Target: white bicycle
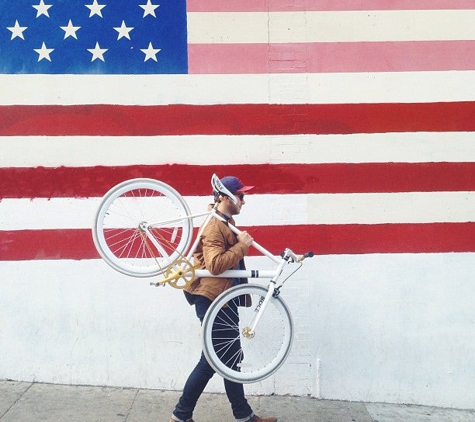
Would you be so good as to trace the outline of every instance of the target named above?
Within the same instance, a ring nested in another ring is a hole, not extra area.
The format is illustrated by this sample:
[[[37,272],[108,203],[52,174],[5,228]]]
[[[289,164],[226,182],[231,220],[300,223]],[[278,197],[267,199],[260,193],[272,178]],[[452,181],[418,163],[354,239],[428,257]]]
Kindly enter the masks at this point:
[[[301,267],[303,259],[313,256],[313,251],[299,256],[287,248],[278,258],[255,241],[251,245],[275,264],[274,270],[229,270],[217,276],[206,270],[198,269],[193,265],[193,255],[199,242],[201,233],[212,218],[223,219],[214,208],[202,214],[192,214],[183,197],[172,187],[158,180],[141,178],[126,181],[112,188],[103,198],[96,213],[93,229],[93,239],[99,254],[111,267],[124,274],[135,277],[164,277],[158,281],[150,283],[155,286],[169,284],[176,288],[183,288],[199,277],[262,278],[271,279],[266,287],[256,284],[241,284],[222,293],[210,306],[203,321],[203,351],[209,363],[218,374],[232,381],[243,383],[258,382],[270,376],[280,368],[289,354],[293,339],[293,325],[291,313],[280,295],[284,282]],[[213,190],[228,196],[236,202],[236,198],[222,184],[217,176],[213,175],[211,182]],[[205,218],[199,230],[194,237],[193,221],[197,218]],[[288,264],[297,265],[289,275],[283,278],[284,267]],[[239,235],[240,230],[229,224],[232,231]]]

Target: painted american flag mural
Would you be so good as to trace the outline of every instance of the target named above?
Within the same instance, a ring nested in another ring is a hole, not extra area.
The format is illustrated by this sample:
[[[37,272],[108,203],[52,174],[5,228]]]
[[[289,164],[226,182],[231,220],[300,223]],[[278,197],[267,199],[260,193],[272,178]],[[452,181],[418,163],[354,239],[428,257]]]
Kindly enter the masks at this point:
[[[0,2],[0,198],[0,260],[8,263],[99,259],[91,238],[91,221],[100,197],[113,185],[131,177],[152,177],[170,184],[186,197],[194,211],[203,210],[203,197],[209,197],[211,174],[235,174],[257,187],[238,223],[276,254],[288,246],[300,251],[313,250],[320,256],[381,254],[381,266],[395,254],[458,254],[469,268],[475,248],[475,150],[473,134],[475,127],[475,2],[467,0],[338,0],[322,1],[300,0],[87,0],[81,1],[21,0]]]
[[[473,93],[474,4],[468,1],[358,1],[354,2],[272,1],[234,1],[102,2],[21,1],[3,3],[1,49],[2,90],[1,125],[2,159],[1,196],[6,209],[1,235],[1,259],[96,258],[87,223],[78,221],[72,198],[97,198],[115,183],[136,176],[156,177],[173,185],[184,195],[208,195],[209,173],[241,173],[256,181],[258,194],[293,195],[304,194],[310,211],[307,218],[290,217],[287,224],[269,225],[258,229],[268,242],[275,242],[275,253],[297,233],[298,245],[325,253],[424,252],[465,252],[474,250],[473,199],[474,175],[472,131],[475,127]],[[36,205],[52,209],[64,206],[63,221],[38,221],[19,221],[17,209],[24,200],[28,220]],[[37,240],[26,249],[25,238]]]

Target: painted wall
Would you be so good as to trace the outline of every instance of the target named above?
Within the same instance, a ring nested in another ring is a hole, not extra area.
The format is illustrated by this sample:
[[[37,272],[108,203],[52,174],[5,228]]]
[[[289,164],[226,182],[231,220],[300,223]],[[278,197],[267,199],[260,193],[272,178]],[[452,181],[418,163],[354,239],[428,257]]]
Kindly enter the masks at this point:
[[[245,386],[249,394],[290,394],[342,400],[424,404],[460,408],[473,408],[475,404],[470,392],[474,377],[474,336],[469,335],[473,328],[473,276],[474,254],[449,254],[417,255],[386,255],[318,256],[307,262],[303,269],[285,285],[282,296],[291,309],[295,324],[295,340],[291,354],[284,366],[272,377],[262,382]],[[168,287],[150,287],[147,280],[130,278],[116,273],[100,260],[87,261],[32,261],[24,263],[2,262],[0,268],[2,272],[0,378],[5,379],[72,384],[125,386],[180,390],[199,356],[200,344],[200,327],[192,308],[185,302],[182,292]],[[207,391],[223,391],[222,380],[215,376]],[[249,258],[249,264],[260,268],[268,266],[267,258]]]
[[[65,44],[76,40],[64,30],[54,50],[31,44],[35,31],[54,20],[60,5],[55,3],[49,12],[18,13],[14,2],[0,1],[3,31],[0,35],[0,225],[0,379],[180,390],[200,354],[199,321],[178,290],[149,287],[149,281],[122,276],[100,260],[92,242],[90,228],[100,197],[116,183],[131,177],[154,177],[171,184],[183,194],[194,212],[204,211],[209,200],[211,174],[235,174],[256,187],[237,221],[277,255],[286,245],[298,251],[313,249],[317,255],[287,284],[282,294],[294,315],[296,334],[292,353],[285,365],[270,379],[245,387],[250,394],[290,394],[342,400],[405,403],[475,409],[475,282],[475,118],[474,3],[466,0],[360,1],[163,0],[157,12],[129,5],[136,21],[126,21],[132,38],[105,31],[109,51],[83,44],[81,69],[55,66]],[[159,51],[146,39],[134,38],[141,25],[172,14],[179,9],[181,47],[180,68],[161,58],[174,43],[173,39]],[[112,10],[121,13],[118,1],[105,7],[103,17],[85,8],[72,17],[80,43],[90,23],[109,22]],[[124,70],[114,62],[124,56],[113,51],[117,45],[135,55],[133,68]],[[263,269],[270,264],[252,252],[247,266]],[[223,391],[222,381],[215,377],[208,391]],[[23,68],[19,47],[30,57]],[[67,23],[52,22],[55,31]]]

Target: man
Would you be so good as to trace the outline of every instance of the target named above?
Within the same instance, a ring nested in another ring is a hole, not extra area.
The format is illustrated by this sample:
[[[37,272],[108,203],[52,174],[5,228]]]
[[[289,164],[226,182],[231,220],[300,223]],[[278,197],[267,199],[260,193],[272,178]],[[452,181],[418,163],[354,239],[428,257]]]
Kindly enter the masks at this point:
[[[227,176],[220,180],[225,188],[237,198],[237,204],[228,196],[214,191],[214,198],[217,212],[223,217],[225,221],[213,218],[201,234],[200,241],[194,256],[195,263],[199,265],[199,269],[207,269],[214,275],[218,275],[229,269],[244,269],[243,259],[247,254],[253,240],[252,236],[244,230],[238,237],[234,234],[228,226],[228,222],[234,225],[233,215],[238,215],[245,203],[243,195],[254,187],[242,185],[237,177]],[[173,412],[170,422],[192,422],[192,414],[199,398],[210,379],[214,375],[214,371],[210,366],[202,352],[200,360],[188,378],[181,397]],[[239,280],[224,278],[201,278],[192,283],[186,290],[185,294],[189,302],[194,305],[197,317],[202,321],[210,304],[221,293],[239,282],[248,282],[244,279]],[[276,418],[261,418],[254,414],[245,397],[243,385],[225,379],[224,383],[227,396],[231,404],[233,414],[236,420],[242,422],[277,422]]]

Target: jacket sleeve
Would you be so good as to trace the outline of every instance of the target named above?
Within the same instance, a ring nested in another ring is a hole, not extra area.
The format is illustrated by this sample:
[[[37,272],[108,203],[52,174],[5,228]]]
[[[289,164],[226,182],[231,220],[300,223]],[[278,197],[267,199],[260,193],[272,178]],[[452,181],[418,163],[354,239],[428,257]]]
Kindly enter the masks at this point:
[[[206,267],[213,275],[218,275],[227,270],[236,268],[239,262],[248,252],[249,247],[244,242],[238,242],[228,247],[230,239],[227,239],[227,236],[234,236],[233,232],[227,233],[221,230],[205,230],[202,236],[203,248],[203,256]]]

